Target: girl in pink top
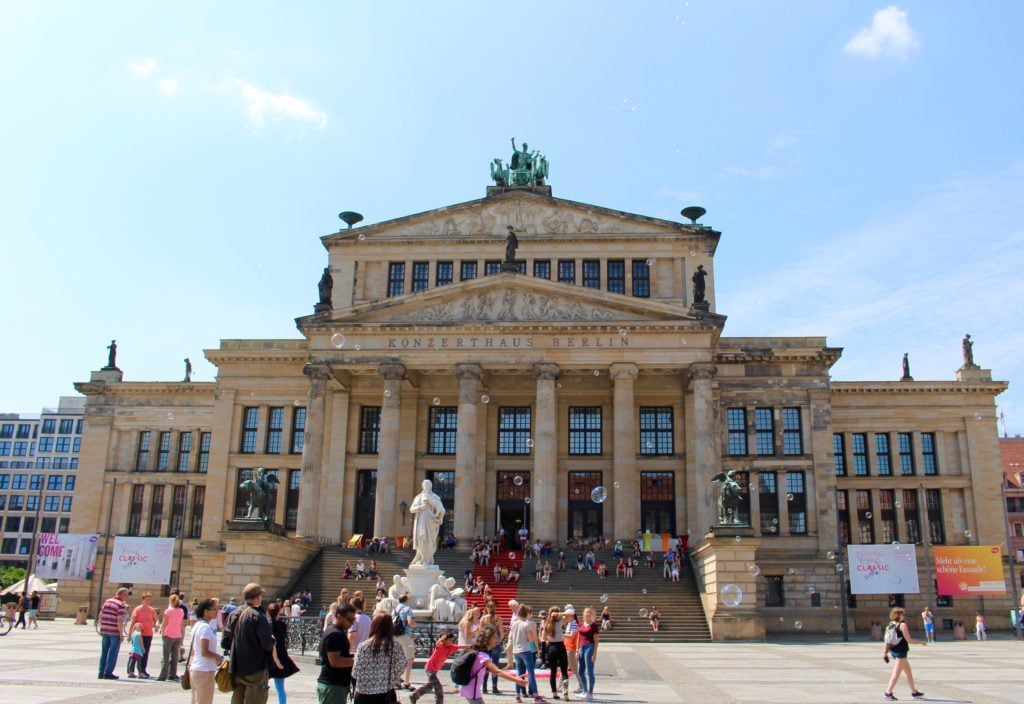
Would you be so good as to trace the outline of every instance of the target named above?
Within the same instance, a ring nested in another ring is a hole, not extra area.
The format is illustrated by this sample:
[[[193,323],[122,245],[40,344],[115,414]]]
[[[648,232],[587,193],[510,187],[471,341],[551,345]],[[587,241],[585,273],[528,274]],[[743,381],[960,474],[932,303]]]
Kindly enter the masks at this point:
[[[498,631],[492,625],[481,626],[477,634],[473,649],[477,651],[477,663],[469,684],[461,686],[460,694],[467,704],[484,704],[482,689],[484,681],[488,673],[513,682],[523,687],[527,687],[529,683],[526,679],[512,675],[498,668],[492,660],[489,654],[499,643]]]

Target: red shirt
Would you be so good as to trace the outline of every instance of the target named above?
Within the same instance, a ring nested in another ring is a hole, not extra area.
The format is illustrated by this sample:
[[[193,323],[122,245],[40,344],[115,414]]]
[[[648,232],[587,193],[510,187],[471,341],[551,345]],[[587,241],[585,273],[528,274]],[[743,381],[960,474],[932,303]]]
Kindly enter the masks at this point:
[[[594,643],[595,637],[599,632],[600,627],[598,623],[596,622],[589,625],[581,625],[579,628],[579,648]]]
[[[156,610],[150,606],[140,605],[133,610],[132,615],[132,621],[142,624],[142,635],[148,637],[153,636],[157,617]]]
[[[439,643],[435,647],[425,666],[425,670],[433,672],[440,672],[449,656],[460,648],[457,644],[451,643],[447,644]]]

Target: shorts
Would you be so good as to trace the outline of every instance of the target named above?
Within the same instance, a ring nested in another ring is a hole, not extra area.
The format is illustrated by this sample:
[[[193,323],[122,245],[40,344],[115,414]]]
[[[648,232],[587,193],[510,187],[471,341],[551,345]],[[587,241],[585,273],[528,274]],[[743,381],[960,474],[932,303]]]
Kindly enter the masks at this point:
[[[935,630],[934,623],[928,623],[930,624],[925,624],[924,629],[926,633],[934,633]]]
[[[909,653],[899,653],[891,651],[889,653],[889,657],[896,659],[906,659]]]
[[[407,634],[395,637],[395,639],[401,646],[406,658],[411,663],[415,657],[415,644],[411,636]]]
[[[37,610],[31,609],[27,611],[27,618],[32,619],[36,619],[37,617]]]

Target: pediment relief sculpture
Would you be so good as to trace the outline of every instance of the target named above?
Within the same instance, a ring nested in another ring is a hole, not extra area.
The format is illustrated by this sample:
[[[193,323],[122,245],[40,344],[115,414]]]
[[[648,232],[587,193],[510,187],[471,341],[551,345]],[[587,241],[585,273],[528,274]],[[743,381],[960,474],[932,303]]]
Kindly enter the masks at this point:
[[[596,306],[571,299],[560,299],[534,292],[510,288],[502,290],[481,292],[459,300],[447,301],[407,311],[398,312],[386,320],[397,322],[471,322],[478,321],[501,322],[530,321],[589,321],[638,320],[643,318],[634,313]]]

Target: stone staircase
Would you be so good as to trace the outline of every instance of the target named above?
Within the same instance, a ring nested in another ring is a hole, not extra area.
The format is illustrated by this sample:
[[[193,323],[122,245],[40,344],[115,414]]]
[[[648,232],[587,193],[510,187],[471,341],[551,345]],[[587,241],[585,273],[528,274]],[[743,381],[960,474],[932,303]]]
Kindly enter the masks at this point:
[[[338,596],[345,587],[351,592],[362,589],[369,611],[374,604],[375,580],[347,580],[342,578],[346,561],[350,561],[354,567],[360,558],[369,566],[371,560],[375,560],[389,588],[393,582],[393,577],[396,573],[404,575],[404,569],[412,559],[413,553],[407,549],[397,549],[385,554],[369,554],[363,549],[350,548],[339,546],[325,546],[304,571],[287,587],[282,596],[289,596],[296,591],[309,589],[313,595],[314,603],[314,611],[312,615],[316,615],[324,604],[328,604]]]

